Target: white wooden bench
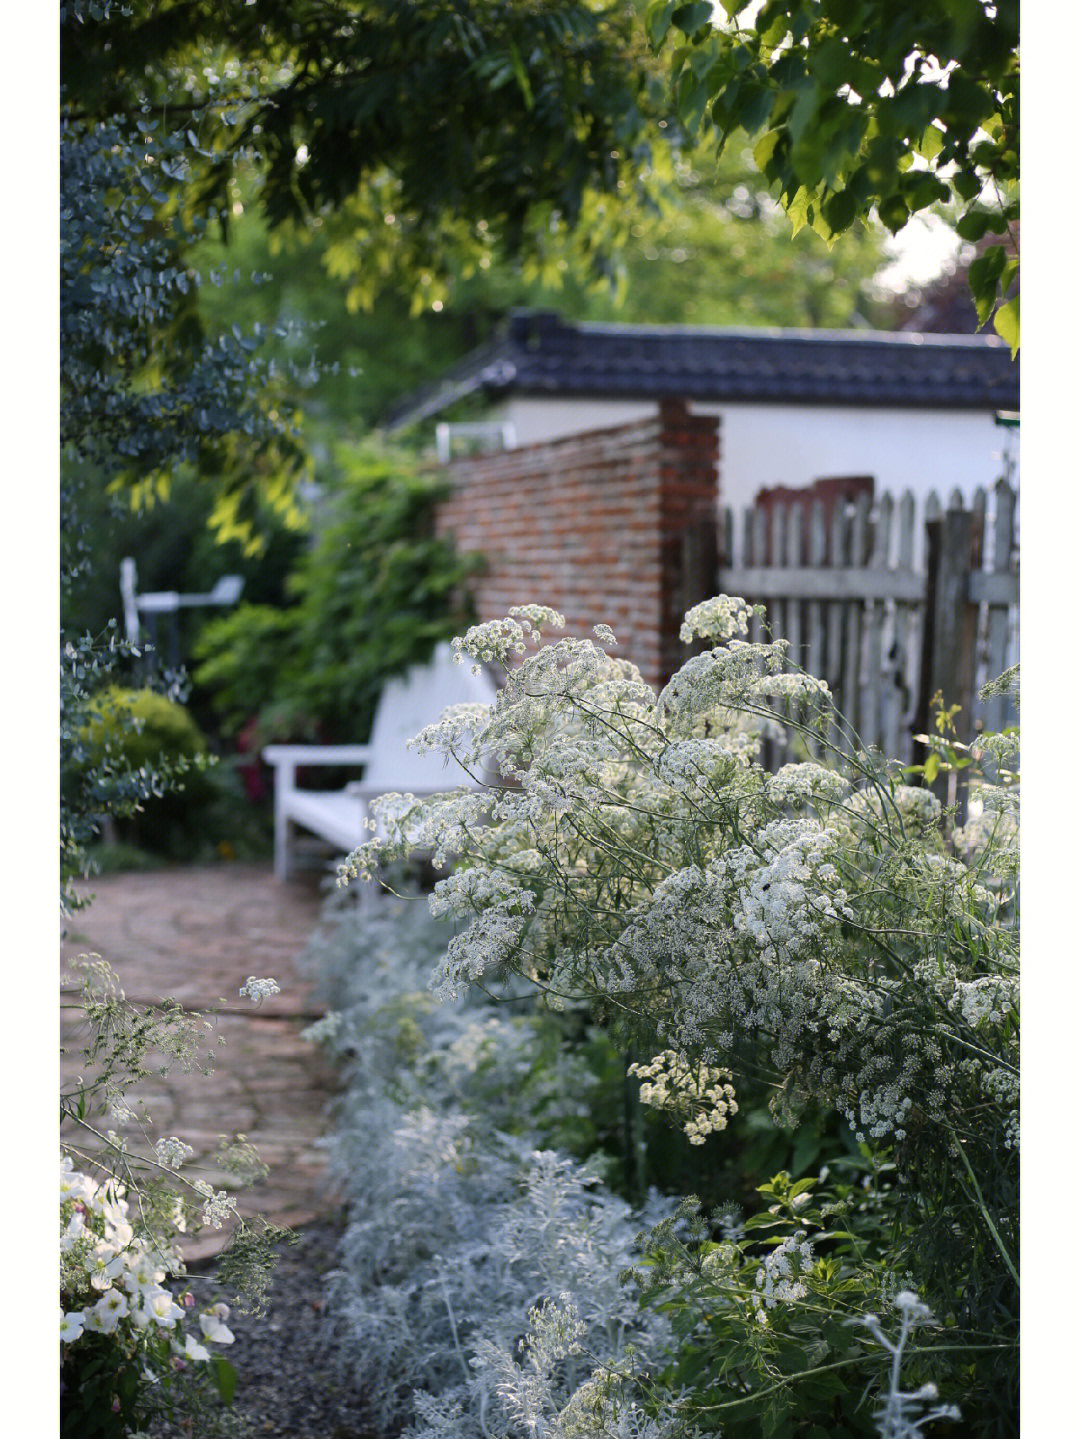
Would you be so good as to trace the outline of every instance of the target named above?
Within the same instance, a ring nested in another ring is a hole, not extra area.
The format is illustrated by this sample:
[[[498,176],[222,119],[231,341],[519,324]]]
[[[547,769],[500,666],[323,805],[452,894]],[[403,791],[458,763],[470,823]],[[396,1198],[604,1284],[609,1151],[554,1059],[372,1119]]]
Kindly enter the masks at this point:
[[[275,874],[283,880],[292,874],[295,829],[301,828],[332,844],[342,855],[350,852],[371,834],[363,828],[371,800],[390,791],[411,793],[420,797],[442,792],[468,782],[462,770],[449,770],[441,754],[417,755],[406,743],[427,725],[436,721],[448,706],[469,703],[493,704],[498,690],[486,672],[474,674],[470,663],[455,664],[449,643],[437,646],[429,664],[413,666],[404,676],[389,680],[378,701],[368,744],[323,745],[271,745],[262,750],[263,758],[275,768]],[[299,767],[324,766],[363,767],[363,777],[340,790],[322,791],[298,788],[295,775]]]

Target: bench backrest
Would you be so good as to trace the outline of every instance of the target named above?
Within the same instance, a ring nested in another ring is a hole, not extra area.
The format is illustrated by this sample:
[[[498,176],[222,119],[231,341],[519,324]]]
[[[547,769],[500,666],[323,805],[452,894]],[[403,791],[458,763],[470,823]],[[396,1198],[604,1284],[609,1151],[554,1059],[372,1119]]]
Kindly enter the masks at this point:
[[[448,706],[469,703],[493,704],[498,690],[485,670],[476,675],[469,659],[455,665],[449,642],[438,644],[429,663],[412,667],[402,676],[391,679],[384,687],[377,705],[370,737],[370,759],[364,770],[364,788],[382,787],[399,792],[450,789],[468,781],[465,773],[438,754],[419,755],[406,743],[425,727],[437,721]]]

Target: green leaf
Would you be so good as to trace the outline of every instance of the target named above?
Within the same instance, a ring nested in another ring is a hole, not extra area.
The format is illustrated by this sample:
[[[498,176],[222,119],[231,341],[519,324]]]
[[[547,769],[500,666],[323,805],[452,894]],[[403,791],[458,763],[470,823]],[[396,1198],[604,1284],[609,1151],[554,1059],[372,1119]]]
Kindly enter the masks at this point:
[[[755,163],[762,172],[767,174],[767,169],[781,136],[779,131],[773,130],[766,132],[757,142],[753,148],[753,156]]]
[[[690,136],[695,135],[700,127],[708,101],[708,88],[704,80],[695,78],[689,70],[680,77],[677,94],[677,111],[681,124]]]
[[[905,200],[909,209],[913,213],[930,205],[948,199],[949,192],[947,186],[933,174],[918,172],[907,177],[904,186]]]
[[[932,784],[938,773],[941,761],[940,756],[936,753],[932,753],[928,758],[923,768],[925,779],[928,785]]]
[[[782,14],[777,16],[770,21],[762,11],[755,24],[760,33],[763,46],[769,50],[775,49],[788,33],[789,26],[787,16]],[[766,24],[764,30],[760,28],[762,23]]]
[[[955,229],[960,238],[971,243],[977,243],[983,236],[989,227],[991,216],[989,212],[983,209],[973,209],[964,213],[956,222]]]
[[[895,193],[884,198],[879,202],[878,209],[879,217],[884,225],[894,234],[903,228],[910,217],[907,204],[902,195]]]
[[[822,213],[832,232],[838,234],[848,229],[855,219],[857,206],[855,196],[846,189],[830,194],[822,203]]]
[[[227,1360],[220,1356],[214,1356],[211,1361],[211,1365],[215,1384],[224,1404],[231,1405],[234,1399],[237,1382],[237,1374],[235,1369]]]
[[[916,147],[917,151],[925,159],[931,162],[940,152],[944,143],[944,134],[935,126],[929,126],[923,134]]]
[[[768,120],[772,111],[774,100],[774,93],[766,86],[756,87],[751,80],[743,85],[740,96],[740,102],[736,115],[737,122],[749,137],[754,135]]]
[[[534,106],[534,101],[531,87],[520,52],[516,44],[511,40],[509,48],[511,63],[525,102],[526,108],[531,111]]]
[[[997,298],[999,278],[1004,270],[1007,257],[1003,245],[995,245],[973,261],[968,272],[969,284],[975,304],[980,327],[989,319]]]
[[[801,185],[789,202],[781,196],[787,214],[792,224],[792,238],[809,223],[809,214],[813,198],[809,191]]]
[[[676,6],[676,0],[654,0],[646,12],[645,21],[646,34],[654,51],[660,51],[671,25],[672,16]]]
[[[1010,346],[1012,356],[1014,359],[1019,349],[1020,339],[1019,310],[1019,297],[1017,296],[1001,305],[995,313],[993,321],[995,330]]]
[[[693,36],[712,19],[713,7],[707,0],[693,0],[693,3],[682,5],[673,11],[670,22],[688,36]]]

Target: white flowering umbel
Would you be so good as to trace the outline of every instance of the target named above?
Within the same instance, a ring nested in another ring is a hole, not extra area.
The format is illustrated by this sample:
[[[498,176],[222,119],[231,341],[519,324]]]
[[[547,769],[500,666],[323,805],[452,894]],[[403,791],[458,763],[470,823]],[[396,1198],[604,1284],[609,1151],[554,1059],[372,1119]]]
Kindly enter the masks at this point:
[[[728,1118],[738,1110],[730,1071],[700,1062],[691,1064],[684,1055],[666,1049],[647,1064],[632,1063],[628,1072],[644,1081],[640,1088],[640,1100],[649,1106],[670,1111],[685,1120],[683,1127],[691,1145],[702,1145],[710,1134],[720,1132],[727,1126]]]
[[[982,1071],[1015,1067],[1016,928],[1000,926],[1002,883],[989,881],[994,852],[981,854],[978,874],[948,855],[940,832],[940,803],[929,790],[889,781],[852,751],[832,752],[818,721],[827,716],[827,693],[817,680],[790,669],[784,641],[746,642],[748,606],[722,596],[689,612],[686,629],[721,642],[689,660],[657,697],[629,664],[590,640],[560,640],[510,666],[540,623],[559,624],[551,612],[526,610],[468,632],[461,649],[507,664],[507,681],[482,734],[470,732],[469,751],[492,754],[509,782],[483,793],[414,803],[386,843],[373,842],[349,862],[360,872],[381,849],[400,853],[409,831],[460,856],[464,867],[433,899],[435,910],[462,920],[438,979],[444,993],[510,969],[538,982],[553,1004],[591,997],[615,1000],[680,1051],[713,1062],[740,1041],[757,1037],[788,1086],[833,1102],[864,1137],[904,1140],[916,1118],[937,1122],[986,1097]],[[826,748],[823,760],[795,762],[768,776],[754,758],[757,738],[781,713],[776,704],[793,706],[788,723]],[[931,956],[951,978],[949,991],[927,990],[919,975]],[[924,1025],[909,1024],[910,1006],[939,1005]]]
[[[261,1005],[265,999],[280,993],[280,987],[274,978],[258,978],[253,975],[248,977],[245,983],[240,988],[239,993],[241,997],[247,996],[257,1007]]]
[[[744,636],[748,633],[748,624],[754,610],[740,598],[720,595],[696,605],[687,612],[680,630],[680,638],[685,643],[689,643],[698,636],[720,643],[739,635]]]
[[[176,1137],[159,1138],[155,1144],[155,1154],[159,1163],[168,1168],[177,1169],[188,1159],[195,1154],[194,1148]]]
[[[777,1115],[792,1120],[807,1104],[839,1113],[860,1143],[888,1152],[911,1199],[909,1235],[920,1233],[920,1188],[945,1196],[932,1228],[955,1284],[957,1324],[984,1300],[963,1288],[976,1271],[1013,1285],[1017,1244],[1018,905],[1014,827],[1005,823],[959,834],[929,787],[901,782],[901,767],[864,751],[819,680],[794,668],[784,639],[749,641],[748,606],[720,596],[690,611],[685,632],[713,644],[685,662],[658,694],[596,639],[560,639],[527,654],[540,613],[478,627],[461,641],[462,653],[506,668],[505,684],[481,734],[470,731],[463,759],[488,754],[499,779],[468,800],[477,822],[463,820],[463,796],[414,803],[392,839],[372,842],[349,860],[345,880],[417,833],[455,859],[459,869],[433,903],[456,927],[435,983],[446,992],[512,975],[533,985],[554,1008],[576,1004],[621,1017],[648,1054],[676,1051],[690,1068],[746,1065],[775,1082]],[[979,813],[1010,814],[1018,785],[994,770],[1005,747],[981,740]],[[780,729],[796,759],[772,775],[760,763],[759,741]],[[919,1280],[919,1246],[912,1240],[903,1260]],[[454,752],[453,724],[442,737]]]
[[[780,1303],[794,1303],[807,1295],[806,1284],[798,1277],[809,1269],[814,1260],[813,1247],[805,1233],[799,1232],[786,1239],[767,1255],[755,1278],[759,1293],[751,1297],[760,1322],[767,1323],[767,1311],[775,1308]]]

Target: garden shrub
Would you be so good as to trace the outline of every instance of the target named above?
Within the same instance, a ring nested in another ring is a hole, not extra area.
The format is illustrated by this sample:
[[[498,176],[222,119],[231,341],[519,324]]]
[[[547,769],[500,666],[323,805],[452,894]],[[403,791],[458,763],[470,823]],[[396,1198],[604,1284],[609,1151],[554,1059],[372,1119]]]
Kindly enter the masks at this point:
[[[92,711],[86,723],[85,737],[90,763],[99,765],[115,758],[134,770],[151,767],[160,761],[192,760],[207,753],[206,742],[194,720],[184,706],[166,695],[148,688],[128,689],[113,683],[95,695]]]
[[[234,760],[218,761],[186,706],[151,688],[131,689],[113,683],[93,695],[80,733],[84,763],[97,774],[110,769],[146,777],[153,803],[147,807],[141,801],[124,814],[113,814],[111,827],[117,839],[115,850],[108,845],[97,847],[105,867],[118,867],[125,851],[133,847],[176,862],[205,861],[224,852],[265,852],[267,843],[254,812],[246,805]]]
[[[161,804],[161,797],[189,777],[202,756],[179,753],[145,755],[140,721],[124,697],[132,694],[110,680],[119,661],[127,656],[131,648],[118,639],[113,625],[99,642],[88,634],[74,641],[61,636],[60,699],[60,856],[62,913],[70,914],[88,902],[75,891],[74,881],[95,871],[93,851],[104,830],[131,823],[151,798]],[[186,716],[174,724],[169,710],[168,743],[177,729],[182,747],[201,748],[201,739],[189,726]]]
[[[698,1304],[696,1270],[723,1232],[719,1215],[690,1243],[690,1268],[668,1267],[644,1300],[676,1315],[689,1350],[641,1400],[659,1421],[682,1389],[685,1420],[724,1431],[747,1413],[762,1434],[918,1433],[932,1399],[900,1400],[895,1368],[880,1411],[840,1396],[874,1392],[883,1379],[882,1341],[870,1326],[859,1345],[845,1321],[884,1309],[899,1315],[897,1340],[918,1303],[941,1326],[934,1341],[915,1345],[919,1379],[962,1405],[966,1433],[982,1437],[1015,1433],[1017,1388],[1018,948],[1015,734],[980,738],[969,821],[960,829],[929,788],[908,783],[900,765],[862,749],[821,682],[790,665],[785,641],[747,642],[749,607],[723,595],[689,612],[682,637],[708,640],[657,695],[628,662],[611,657],[612,631],[598,625],[596,640],[558,640],[521,659],[561,617],[542,606],[524,606],[454,642],[463,661],[503,664],[507,681],[494,707],[449,712],[416,741],[473,767],[483,754],[498,765],[504,784],[420,801],[389,795],[377,804],[387,838],[367,841],[341,869],[344,883],[415,846],[457,866],[435,889],[431,908],[456,924],[434,980],[440,994],[525,980],[555,1009],[585,1005],[641,1063],[642,1096],[670,1116],[695,1148],[724,1132],[748,1076],[769,1082],[779,1122],[829,1114],[850,1133],[828,1160],[850,1189],[861,1161],[862,1193],[799,1190],[784,1226],[770,1231],[752,1214],[726,1257],[709,1265],[706,1305]],[[763,733],[788,733],[798,757],[770,775],[756,759]]]

